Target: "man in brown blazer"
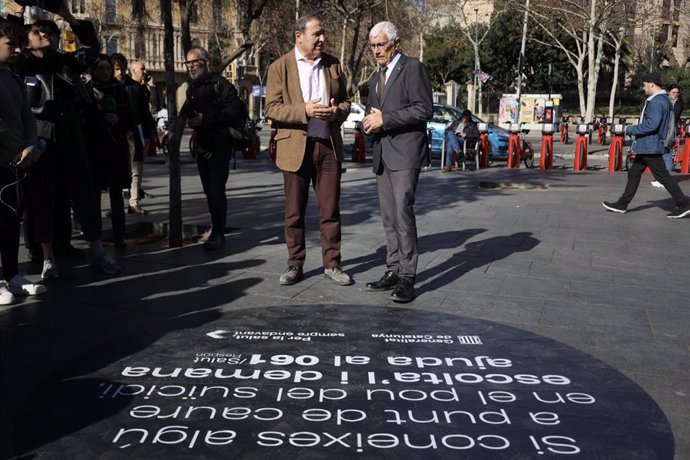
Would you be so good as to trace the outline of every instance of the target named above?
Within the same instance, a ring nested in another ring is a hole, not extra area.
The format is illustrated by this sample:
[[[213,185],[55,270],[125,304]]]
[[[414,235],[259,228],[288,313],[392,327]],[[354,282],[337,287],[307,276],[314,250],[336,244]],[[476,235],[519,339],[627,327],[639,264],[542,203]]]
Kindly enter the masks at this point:
[[[313,183],[320,214],[320,232],[324,275],[338,285],[352,285],[353,279],[340,268],[341,231],[339,201],[343,143],[339,127],[348,116],[350,107],[339,63],[336,58],[323,52],[325,30],[320,19],[313,16],[305,16],[298,19],[294,27],[295,48],[272,63],[268,70],[265,115],[277,124],[276,143],[276,164],[283,171],[285,196],[285,237],[288,250],[287,268],[280,278],[280,285],[291,285],[303,280],[303,267],[306,256],[305,233],[305,213],[309,192],[309,186]]]

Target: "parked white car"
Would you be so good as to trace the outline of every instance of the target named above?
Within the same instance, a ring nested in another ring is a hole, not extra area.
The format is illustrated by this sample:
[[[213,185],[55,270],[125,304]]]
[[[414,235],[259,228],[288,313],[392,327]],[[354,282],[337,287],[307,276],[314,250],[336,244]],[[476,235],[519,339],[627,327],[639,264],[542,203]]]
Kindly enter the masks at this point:
[[[347,130],[354,130],[357,123],[362,121],[365,115],[365,107],[357,102],[352,102],[350,112],[346,120],[343,124],[343,128]]]

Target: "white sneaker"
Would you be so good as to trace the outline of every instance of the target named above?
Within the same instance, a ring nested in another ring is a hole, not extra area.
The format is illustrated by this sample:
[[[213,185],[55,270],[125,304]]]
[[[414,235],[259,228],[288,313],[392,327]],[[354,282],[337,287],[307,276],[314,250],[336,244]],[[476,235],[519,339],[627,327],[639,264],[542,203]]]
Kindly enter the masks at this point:
[[[10,305],[15,302],[15,298],[8,288],[7,282],[3,280],[0,280],[0,305]]]
[[[121,268],[117,264],[113,258],[108,253],[104,252],[93,256],[92,266],[99,271],[105,274],[116,274],[121,273]]]
[[[46,258],[43,263],[43,268],[41,276],[42,279],[57,278],[59,277],[56,263],[54,259]]]
[[[47,289],[44,285],[40,284],[35,284],[23,277],[17,274],[9,281],[8,286],[10,292],[16,295],[31,295],[29,296],[40,295],[46,293]]]
[[[656,181],[652,181],[651,184],[653,186],[659,188],[663,187],[663,185],[659,182],[655,180]]]

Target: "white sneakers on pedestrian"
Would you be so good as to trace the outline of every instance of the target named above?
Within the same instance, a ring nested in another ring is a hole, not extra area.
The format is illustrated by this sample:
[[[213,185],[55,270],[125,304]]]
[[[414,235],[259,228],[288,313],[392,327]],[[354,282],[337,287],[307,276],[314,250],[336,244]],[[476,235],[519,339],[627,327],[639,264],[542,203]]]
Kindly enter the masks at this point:
[[[16,300],[15,295],[30,296],[45,294],[48,290],[44,285],[33,283],[25,278],[17,274],[8,282],[4,280],[0,280],[0,305],[12,305]]]
[[[10,305],[14,303],[15,299],[14,295],[10,291],[7,282],[4,280],[0,280],[0,305]]]
[[[7,283],[10,291],[11,292],[16,295],[23,295],[30,296],[46,294],[47,290],[46,286],[40,284],[36,284],[17,274]]]
[[[662,188],[664,186],[661,183],[655,180],[651,182],[651,185],[658,188]]]

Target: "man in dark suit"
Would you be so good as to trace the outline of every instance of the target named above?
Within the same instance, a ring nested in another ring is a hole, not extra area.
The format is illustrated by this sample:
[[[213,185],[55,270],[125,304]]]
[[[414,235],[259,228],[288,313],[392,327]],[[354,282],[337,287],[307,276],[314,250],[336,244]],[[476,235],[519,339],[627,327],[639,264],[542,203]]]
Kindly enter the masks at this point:
[[[278,281],[283,285],[291,285],[303,280],[303,267],[306,256],[305,231],[305,214],[310,184],[313,183],[319,209],[322,256],[325,277],[339,285],[349,285],[354,282],[340,267],[341,230],[339,200],[343,143],[339,128],[349,114],[350,106],[338,59],[323,52],[325,30],[320,20],[312,15],[297,19],[294,29],[296,47],[272,63],[268,70],[265,115],[277,124],[276,143],[276,164],[283,171],[285,195],[285,237],[288,250],[287,268]]]
[[[375,25],[369,34],[370,46],[380,69],[370,81],[368,114],[363,121],[365,132],[374,134],[373,158],[373,169],[377,179],[381,215],[387,242],[387,270],[381,279],[367,284],[367,289],[371,291],[393,290],[390,297],[394,301],[403,303],[412,301],[415,297],[414,288],[418,257],[417,232],[414,210],[415,192],[421,168],[426,163],[427,121],[433,117],[432,91],[427,71],[422,63],[401,53],[398,31],[391,22],[382,22]]]

